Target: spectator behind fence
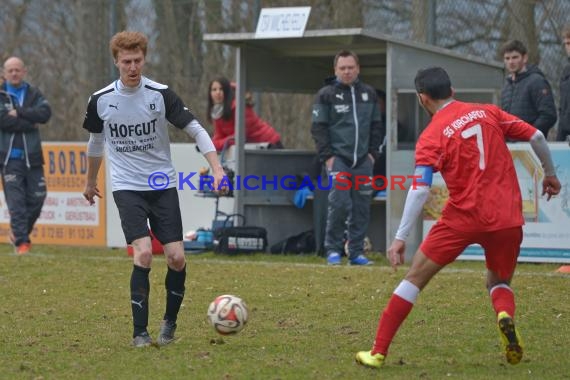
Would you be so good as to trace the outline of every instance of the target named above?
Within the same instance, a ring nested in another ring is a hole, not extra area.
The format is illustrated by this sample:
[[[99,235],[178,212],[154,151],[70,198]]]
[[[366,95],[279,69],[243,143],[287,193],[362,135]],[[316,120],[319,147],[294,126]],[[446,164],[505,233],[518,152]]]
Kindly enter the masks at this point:
[[[312,127],[311,132],[316,145],[321,163],[326,166],[327,174],[333,178],[333,184],[328,196],[328,212],[325,237],[325,248],[328,265],[339,265],[341,261],[341,254],[344,250],[343,240],[348,218],[348,262],[353,265],[367,265],[372,263],[364,255],[364,241],[369,224],[372,187],[371,183],[363,184],[354,182],[357,176],[372,176],[374,163],[379,154],[378,150],[383,138],[384,130],[375,89],[359,80],[359,64],[357,54],[343,49],[335,56],[333,65],[335,77],[328,79],[325,86],[316,95],[312,113]],[[340,189],[344,186],[336,182],[337,173],[345,173],[350,175],[351,189]]]
[[[182,221],[177,190],[177,178],[170,154],[170,141],[167,128],[170,123],[196,140],[213,173],[214,181],[213,186],[217,189],[224,174],[209,135],[175,92],[165,85],[153,81],[142,75],[145,68],[148,38],[140,32],[123,31],[116,34],[110,39],[110,49],[119,74],[118,79],[92,95],[89,100],[83,126],[90,134],[87,150],[87,169],[84,196],[92,206],[96,197],[101,198],[102,193],[97,184],[97,176],[106,150],[111,168],[112,195],[118,210],[126,243],[133,246],[133,265],[130,280],[130,301],[132,314],[133,336],[132,345],[136,347],[150,346],[153,342],[148,332],[150,282],[149,277],[152,261],[152,248],[149,226],[159,242],[163,244],[167,268],[165,279],[165,310],[156,344],[165,345],[174,341],[178,314],[185,294],[186,264],[183,243]],[[126,125],[130,128],[118,128]]]
[[[16,249],[16,253],[21,255],[28,253],[31,247],[30,235],[37,220],[40,215],[47,193],[43,167],[43,157],[40,132],[37,124],[47,123],[51,116],[51,108],[41,92],[24,80],[27,71],[23,61],[17,57],[10,57],[5,62],[3,68],[3,76],[5,80],[0,87],[0,164],[2,168],[2,180],[5,197],[10,216],[10,226],[9,239]]]
[[[542,133],[530,125],[490,104],[467,103],[454,100],[451,81],[446,71],[438,66],[419,70],[415,78],[415,86],[419,103],[433,117],[418,139],[415,155],[415,174],[419,179],[408,191],[399,227],[386,255],[394,269],[404,262],[406,241],[421,213],[429,194],[434,172],[440,172],[449,190],[449,198],[441,217],[431,229],[415,254],[405,277],[396,288],[381,315],[371,350],[357,352],[356,361],[367,367],[378,368],[384,364],[390,346],[398,330],[411,311],[421,291],[440,270],[454,261],[470,244],[480,244],[484,251],[487,270],[486,283],[507,362],[518,364],[523,356],[522,340],[515,326],[515,295],[510,285],[516,267],[523,235],[522,227],[524,223],[521,194],[512,157],[505,143],[506,138],[529,142],[543,167],[542,192],[547,201],[560,192],[560,185],[547,143]]]
[[[510,40],[502,46],[501,52],[508,75],[503,86],[501,96],[501,105],[502,109],[514,115],[519,117],[539,130],[548,138],[548,132],[555,123],[557,119],[555,102],[550,85],[542,71],[535,65],[528,64],[527,47],[519,40]]]
[[[558,128],[557,141],[567,141],[570,137],[570,23],[562,29],[562,35],[563,43],[567,57],[567,63],[563,70],[560,80],[560,84],[559,88],[560,94],[560,108]]]
[[[214,134],[212,139],[217,151],[221,151],[224,147],[230,146],[234,144],[235,134],[235,126],[236,122],[235,118],[236,104],[234,95],[235,89],[235,84],[229,82],[229,80],[223,77],[219,77],[210,82],[208,96],[207,117],[209,122],[214,125]],[[283,147],[280,136],[270,124],[260,118],[255,112],[253,108],[253,102],[251,98],[251,94],[246,94],[245,119],[245,140],[249,143],[269,143],[269,149],[282,149]]]

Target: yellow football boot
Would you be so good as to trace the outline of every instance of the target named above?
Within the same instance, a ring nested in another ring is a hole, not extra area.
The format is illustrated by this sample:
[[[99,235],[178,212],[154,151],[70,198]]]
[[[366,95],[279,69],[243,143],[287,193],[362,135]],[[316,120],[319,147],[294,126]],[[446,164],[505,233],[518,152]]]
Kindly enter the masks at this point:
[[[379,368],[384,364],[385,356],[379,353],[372,355],[370,351],[360,351],[355,355],[356,362],[362,365],[373,368]]]
[[[500,312],[497,317],[498,321],[498,327],[506,358],[508,363],[513,364],[518,364],[521,360],[523,356],[523,345],[522,340],[516,328],[512,318],[507,312]]]

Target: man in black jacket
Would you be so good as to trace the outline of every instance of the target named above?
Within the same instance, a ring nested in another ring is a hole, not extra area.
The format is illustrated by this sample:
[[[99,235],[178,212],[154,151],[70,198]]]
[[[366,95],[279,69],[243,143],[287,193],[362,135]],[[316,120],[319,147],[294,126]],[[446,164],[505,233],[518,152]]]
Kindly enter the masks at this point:
[[[3,71],[5,82],[0,88],[0,165],[2,169],[2,181],[6,201],[10,215],[10,239],[16,248],[16,253],[21,255],[29,252],[31,246],[30,235],[35,223],[41,212],[47,192],[43,168],[43,157],[38,124],[46,123],[51,118],[51,110],[48,103],[38,89],[29,85],[24,79],[27,72],[23,61],[17,57],[10,57],[4,62]]]
[[[567,24],[562,31],[563,42],[568,59],[567,63],[563,70],[560,80],[560,85],[559,89],[560,93],[560,114],[558,128],[557,141],[567,141],[570,137],[570,24]]]
[[[328,257],[327,262],[331,265],[341,264],[341,252],[343,252],[343,239],[348,220],[348,262],[353,265],[367,265],[371,263],[363,254],[364,240],[368,228],[372,187],[371,182],[365,183],[363,179],[372,177],[374,162],[378,157],[378,150],[384,135],[384,130],[375,89],[359,80],[359,67],[358,58],[354,52],[343,50],[336,55],[334,61],[335,76],[317,93],[312,113],[312,135],[316,144],[320,161],[325,164],[328,175],[332,177],[333,181],[328,200],[328,212],[324,245]],[[339,172],[345,179],[341,182],[337,180]]]
[[[504,84],[501,95],[501,105],[502,109],[520,118],[538,129],[547,137],[550,129],[555,123],[557,119],[555,103],[550,85],[541,70],[537,67],[533,65],[527,64],[528,60],[527,49],[523,43],[517,40],[512,40],[503,45],[501,50],[508,75]]]

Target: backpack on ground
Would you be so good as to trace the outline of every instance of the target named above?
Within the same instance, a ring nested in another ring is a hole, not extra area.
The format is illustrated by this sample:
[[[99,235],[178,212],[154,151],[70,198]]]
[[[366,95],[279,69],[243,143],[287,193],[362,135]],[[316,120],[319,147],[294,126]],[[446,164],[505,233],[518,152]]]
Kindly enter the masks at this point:
[[[279,242],[272,245],[269,251],[274,254],[295,254],[314,253],[316,250],[316,243],[313,229],[299,233],[299,234],[291,236]]]

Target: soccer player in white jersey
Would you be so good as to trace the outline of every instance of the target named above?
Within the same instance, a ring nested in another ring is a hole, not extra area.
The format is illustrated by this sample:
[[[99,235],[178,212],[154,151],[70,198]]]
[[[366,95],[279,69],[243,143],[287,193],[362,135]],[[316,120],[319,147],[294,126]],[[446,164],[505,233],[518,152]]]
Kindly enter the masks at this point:
[[[93,205],[96,197],[102,198],[102,193],[97,184],[97,175],[106,149],[111,168],[113,196],[119,212],[122,227],[127,243],[133,246],[133,259],[134,263],[130,284],[133,325],[133,345],[138,348],[154,344],[147,330],[149,309],[149,275],[152,259],[151,241],[148,224],[158,240],[163,244],[168,267],[165,281],[166,293],[166,309],[157,342],[160,346],[174,341],[177,317],[185,291],[186,266],[183,244],[182,222],[176,185],[176,173],[171,160],[168,122],[186,132],[194,139],[212,169],[215,190],[223,183],[224,172],[218,160],[215,148],[208,134],[178,96],[165,85],[153,81],[142,75],[148,44],[146,36],[138,32],[124,31],[112,36],[110,47],[120,78],[92,95],[89,100],[83,127],[91,133],[87,147],[88,167],[84,197]],[[168,184],[162,189],[157,189],[151,177],[156,173],[163,175],[160,185]]]

